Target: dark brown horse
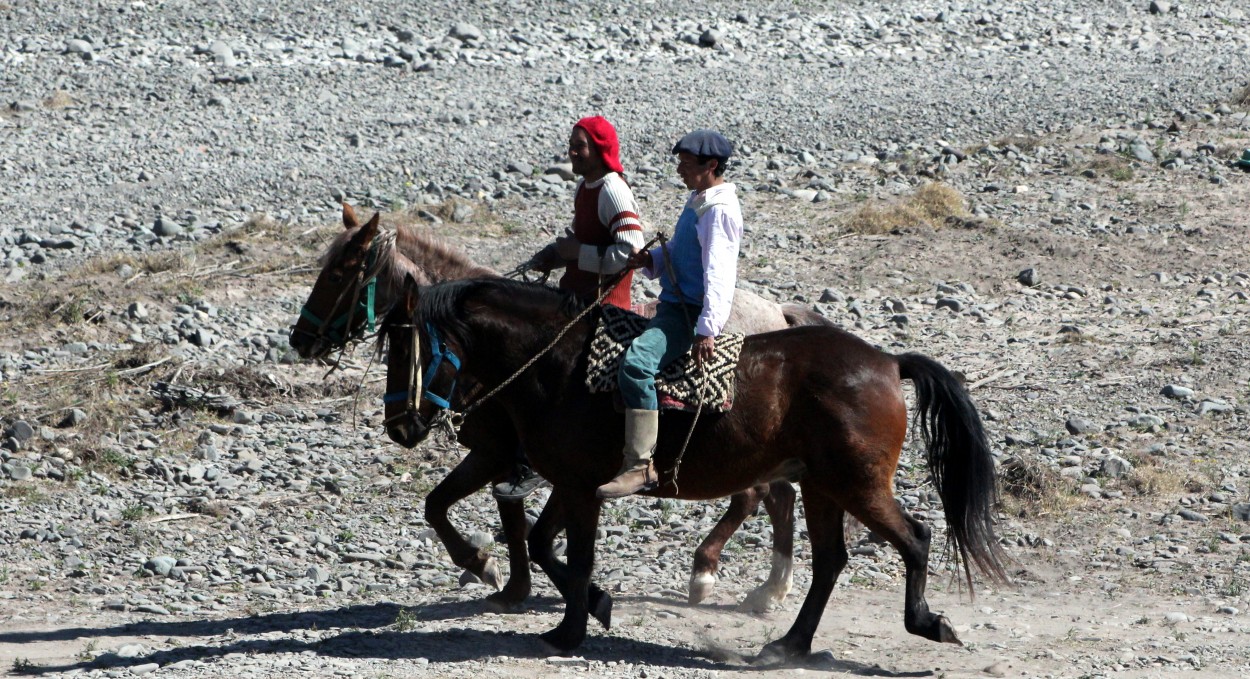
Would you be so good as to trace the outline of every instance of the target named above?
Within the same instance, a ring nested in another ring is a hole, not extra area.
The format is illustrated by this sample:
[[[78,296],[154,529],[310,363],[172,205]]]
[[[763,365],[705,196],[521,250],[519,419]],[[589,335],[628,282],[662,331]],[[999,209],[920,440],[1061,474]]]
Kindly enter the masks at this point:
[[[893,497],[893,479],[908,424],[901,379],[913,381],[933,485],[942,499],[951,543],[972,590],[972,563],[992,579],[1005,580],[1002,556],[993,532],[991,512],[996,496],[994,465],[977,410],[957,380],[942,365],[920,354],[889,355],[833,327],[805,327],[748,337],[741,356],[733,411],[700,418],[677,471],[673,467],[692,417],[677,413],[664,415],[655,457],[661,485],[646,495],[694,500],[722,497],[799,469],[813,556],[812,586],[790,631],[764,648],[762,660],[785,660],[806,655],[837,576],[848,560],[842,523],[848,512],[900,550],[906,569],[904,621],[907,631],[935,641],[959,643],[948,619],[930,611],[925,596],[931,529],[901,509]],[[391,343],[388,389],[405,388],[414,398],[387,402],[387,427],[393,437],[411,441],[425,437],[440,408],[426,398],[417,405],[415,395],[452,394],[466,384],[477,393],[462,395],[472,415],[494,407],[518,435],[536,469],[553,484],[552,501],[534,527],[529,542],[531,553],[567,601],[564,619],[541,639],[562,652],[576,648],[584,639],[589,614],[602,620],[611,598],[590,583],[600,504],[594,490],[619,469],[624,420],[614,409],[610,394],[590,393],[585,385],[585,355],[597,312],[580,315],[577,299],[542,286],[497,279],[443,283],[414,292],[412,321],[387,329]],[[551,554],[550,538],[562,525],[567,532],[567,565]],[[473,387],[497,387],[480,410],[473,410],[484,394]],[[417,348],[417,365],[437,366],[420,373],[412,368],[412,350]],[[434,357],[455,354],[458,360],[430,363]]]
[[[389,232],[380,228],[378,214],[361,226],[351,206],[343,205],[343,231],[322,258],[322,269],[290,335],[291,346],[304,358],[320,358],[358,338],[400,298],[406,276],[422,285],[479,276],[497,276],[493,270],[475,264],[459,251],[420,230],[401,227]],[[510,573],[506,585],[495,561],[487,552],[472,545],[455,528],[447,516],[451,506],[490,482],[501,480],[510,470],[518,443],[514,431],[498,425],[503,415],[491,408],[475,415],[461,428],[459,442],[471,451],[426,499],[425,516],[456,563],[502,591],[491,596],[491,601],[510,608],[524,601],[530,589],[525,517],[520,502],[499,502],[502,527],[509,550]],[[759,611],[784,598],[791,586],[795,491],[787,481],[753,487],[734,495],[726,513],[695,552],[689,587],[689,602],[698,603],[713,592],[722,549],[734,532],[763,503],[773,523],[773,559],[769,577],[743,601],[746,608]],[[729,331],[759,332],[821,321],[818,317],[792,306],[780,307],[742,290],[736,296]],[[411,448],[416,442],[396,438],[396,442]]]

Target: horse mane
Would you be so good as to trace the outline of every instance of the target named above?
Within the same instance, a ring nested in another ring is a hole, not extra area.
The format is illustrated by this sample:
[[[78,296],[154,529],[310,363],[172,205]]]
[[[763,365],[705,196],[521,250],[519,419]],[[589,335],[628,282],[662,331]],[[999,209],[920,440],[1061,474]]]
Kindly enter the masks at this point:
[[[407,274],[412,274],[414,279],[423,286],[450,280],[494,276],[499,276],[496,271],[473,262],[466,253],[438,236],[428,229],[405,224],[396,224],[394,249],[413,263],[414,267],[404,266],[392,255],[379,271],[379,283],[400,290]],[[331,243],[319,262],[323,268],[329,262],[339,259],[359,229],[348,229],[340,233]]]
[[[429,280],[417,282],[425,285],[444,281],[495,276],[499,275],[496,271],[473,262],[466,253],[436,235],[428,229],[420,228],[401,224],[396,227],[396,249],[420,267]],[[402,278],[402,270],[397,274]]]
[[[586,304],[574,294],[543,284],[497,277],[488,277],[446,281],[422,288],[416,311],[416,318],[432,324],[446,337],[454,339],[466,352],[471,351],[468,327],[464,320],[466,303],[483,295],[496,295],[507,300],[509,307],[525,315],[530,310],[536,313],[554,310],[562,317],[570,319],[586,308]]]

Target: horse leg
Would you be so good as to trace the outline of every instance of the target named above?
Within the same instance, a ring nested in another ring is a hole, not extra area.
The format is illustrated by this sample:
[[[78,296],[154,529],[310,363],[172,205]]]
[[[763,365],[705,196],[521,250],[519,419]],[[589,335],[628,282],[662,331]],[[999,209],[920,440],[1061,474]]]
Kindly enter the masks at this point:
[[[424,515],[427,522],[436,532],[455,564],[468,570],[495,589],[501,589],[502,576],[495,560],[487,553],[468,542],[456,529],[448,518],[448,511],[452,505],[483,487],[489,481],[506,470],[511,457],[475,448],[430,492],[426,499]]]
[[[805,507],[808,530],[812,545],[812,580],[808,593],[790,630],[781,638],[766,645],[754,662],[767,665],[786,662],[792,659],[804,657],[810,653],[811,643],[838,576],[848,561],[848,556],[843,529],[844,511],[824,489],[817,489],[817,483],[804,479],[801,483],[802,495]]]
[[[568,598],[570,575],[568,566],[555,557],[553,548],[556,535],[564,528],[563,506],[558,495],[553,493],[530,531],[528,539],[529,552],[533,560],[548,576],[563,597]],[[591,582],[588,586],[588,601],[591,616],[598,620],[605,629],[610,629],[613,602],[610,596]]]
[[[689,583],[688,604],[694,605],[699,603],[712,593],[715,587],[721,552],[726,543],[747,518],[755,513],[762,497],[768,493],[768,485],[761,484],[733,495],[728,509],[694,553],[692,573]]]
[[[795,490],[789,481],[781,480],[769,484],[763,502],[773,527],[773,545],[772,564],[769,576],[765,583],[753,590],[743,602],[742,608],[756,612],[766,612],[773,604],[781,602],[792,588]]]
[[[905,628],[910,633],[935,641],[962,645],[948,619],[931,612],[925,597],[931,529],[926,525],[903,511],[891,497],[884,497],[874,504],[868,506],[866,512],[860,518],[866,526],[888,541],[898,549],[905,565],[906,578],[905,601]]]
[[[590,579],[593,567],[596,534],[601,506],[601,501],[592,492],[587,493],[569,494],[560,498],[564,506],[565,528],[568,541],[567,556],[567,577],[561,590],[566,602],[565,614],[558,626],[540,636],[541,640],[556,651],[562,653],[568,652],[578,647],[584,641],[590,606]]]
[[[528,596],[531,590],[530,561],[527,545],[528,523],[523,503],[511,500],[497,500],[503,530],[508,548],[510,569],[508,580],[503,589],[488,596],[486,600],[503,611],[513,610],[520,606]]]

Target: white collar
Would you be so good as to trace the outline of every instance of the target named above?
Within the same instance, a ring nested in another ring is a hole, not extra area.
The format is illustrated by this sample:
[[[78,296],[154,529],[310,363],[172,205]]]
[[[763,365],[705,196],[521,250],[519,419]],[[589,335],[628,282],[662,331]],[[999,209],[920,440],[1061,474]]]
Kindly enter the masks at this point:
[[[726,182],[707,189],[701,192],[691,192],[690,205],[696,212],[700,218],[712,207],[718,205],[727,205],[736,202],[736,186],[732,183]]]
[[[618,174],[610,170],[609,172],[599,179],[592,182],[586,182],[583,178],[582,183],[585,188],[596,188],[604,183],[612,176]]]

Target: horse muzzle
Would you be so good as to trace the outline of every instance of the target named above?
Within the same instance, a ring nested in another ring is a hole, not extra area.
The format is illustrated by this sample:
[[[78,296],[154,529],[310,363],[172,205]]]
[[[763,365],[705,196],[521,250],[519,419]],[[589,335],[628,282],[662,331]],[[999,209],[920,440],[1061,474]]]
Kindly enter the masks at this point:
[[[413,448],[424,440],[429,435],[430,427],[418,413],[412,412],[397,418],[386,424],[386,431],[392,441],[406,448]]]
[[[303,360],[322,358],[330,353],[332,346],[323,338],[312,332],[293,326],[290,332],[288,340],[290,345]]]

